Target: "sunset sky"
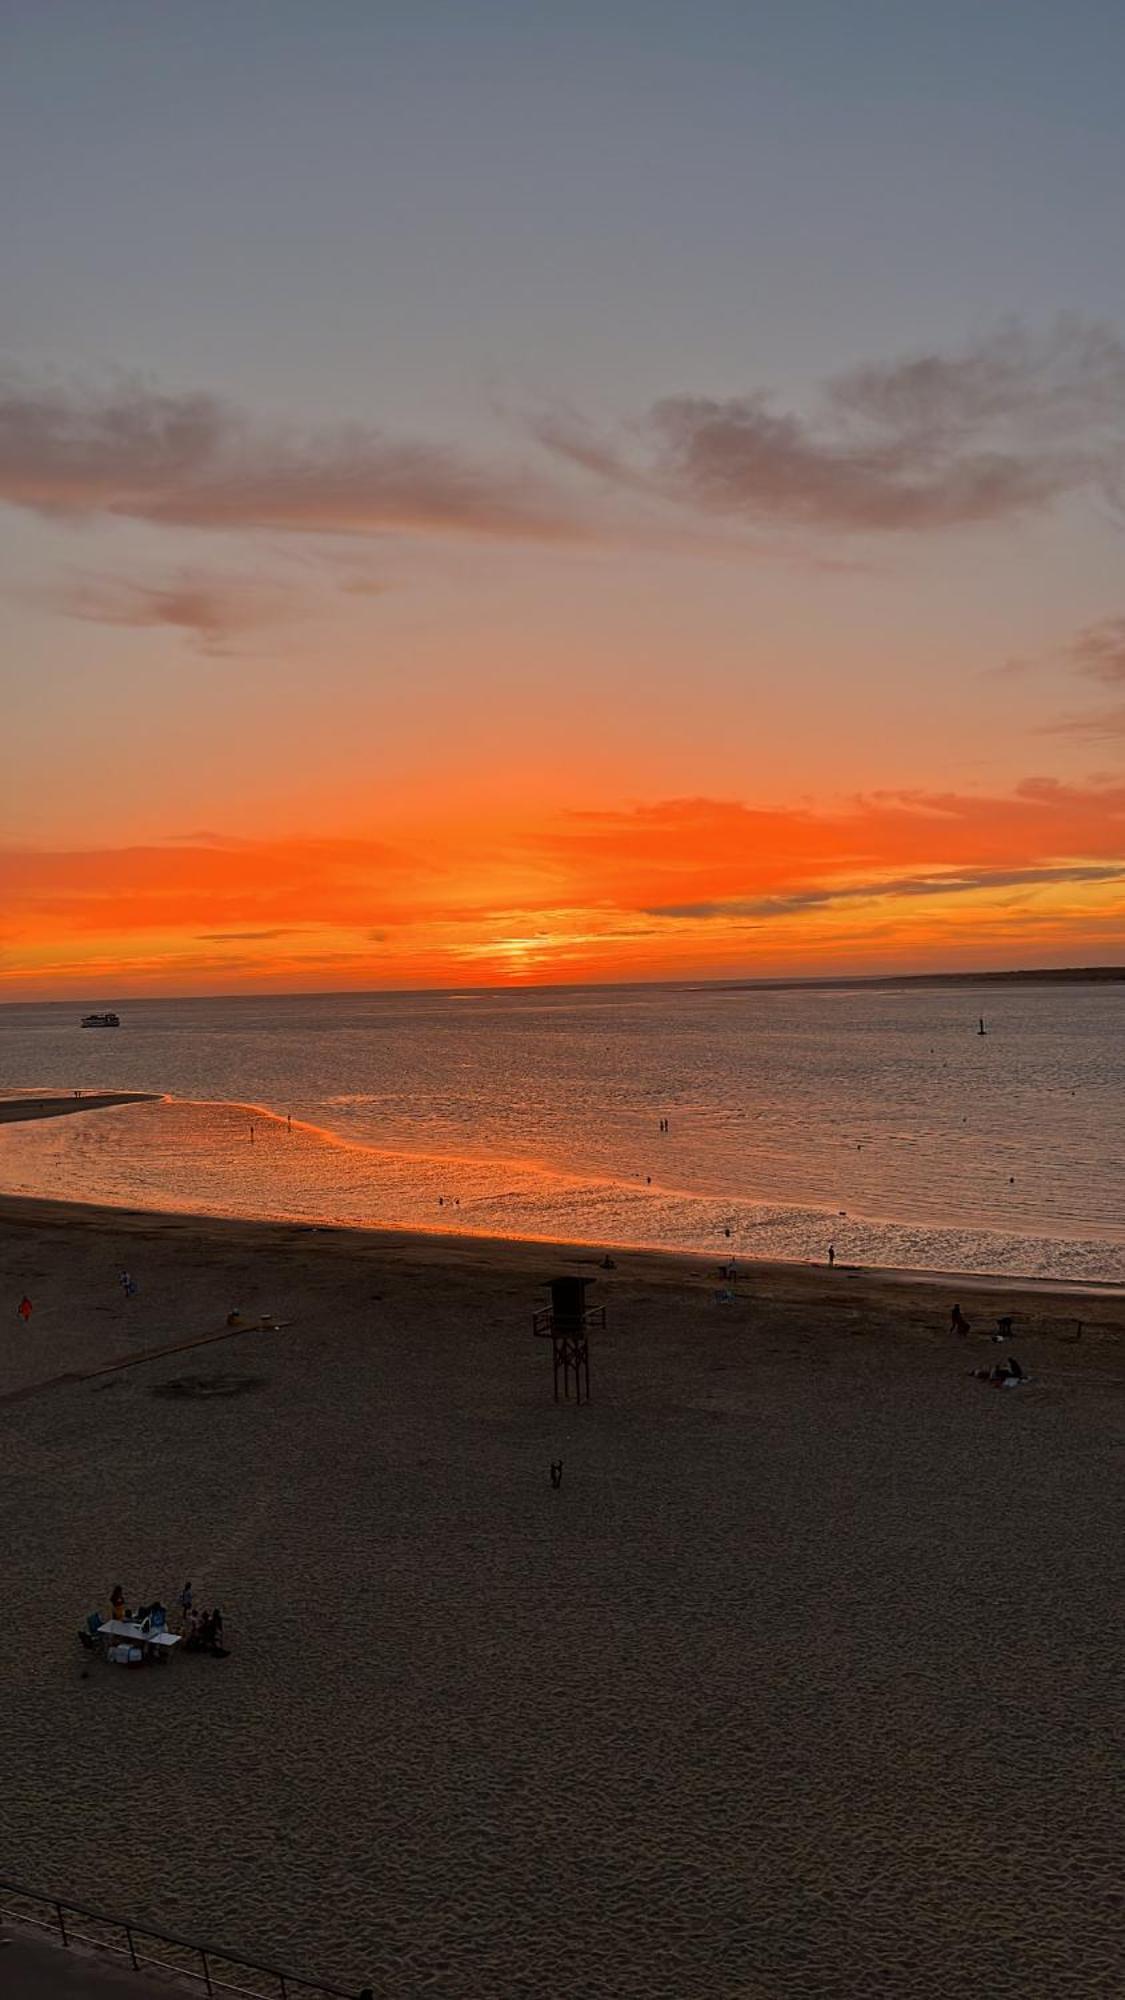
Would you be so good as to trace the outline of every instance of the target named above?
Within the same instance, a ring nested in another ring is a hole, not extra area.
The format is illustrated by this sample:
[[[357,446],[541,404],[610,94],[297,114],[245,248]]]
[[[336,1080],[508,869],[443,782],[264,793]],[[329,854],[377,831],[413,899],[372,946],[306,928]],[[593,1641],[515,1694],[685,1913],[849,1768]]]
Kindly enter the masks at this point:
[[[5,778],[0,813],[0,998],[111,1001],[133,994],[817,974],[1125,962],[1125,10],[1100,0],[932,0],[616,0],[409,0],[6,1],[0,31],[0,577]]]

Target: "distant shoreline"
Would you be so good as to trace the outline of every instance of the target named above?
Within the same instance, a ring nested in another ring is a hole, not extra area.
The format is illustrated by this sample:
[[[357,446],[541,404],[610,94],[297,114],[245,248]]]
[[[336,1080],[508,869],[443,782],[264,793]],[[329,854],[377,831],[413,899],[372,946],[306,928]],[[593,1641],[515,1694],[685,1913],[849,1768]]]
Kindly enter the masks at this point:
[[[494,996],[509,999],[524,994],[698,992],[781,991],[963,986],[1125,984],[1125,964],[1082,967],[907,973],[897,972],[774,978],[712,979],[687,975],[677,979],[622,981],[551,982],[505,986],[391,987],[279,991],[248,988],[236,992],[123,994],[116,996],[115,1005],[195,1005],[243,1000],[249,1002],[384,999],[428,999]],[[68,996],[0,1000],[0,1009],[26,1010],[75,1004]]]
[[[966,971],[962,972],[825,977],[783,980],[752,980],[732,982],[699,982],[693,989],[715,988],[725,991],[772,991],[922,987],[963,987],[1029,985],[1105,985],[1125,982],[1125,965],[1082,968],[1047,968],[1043,969]]]

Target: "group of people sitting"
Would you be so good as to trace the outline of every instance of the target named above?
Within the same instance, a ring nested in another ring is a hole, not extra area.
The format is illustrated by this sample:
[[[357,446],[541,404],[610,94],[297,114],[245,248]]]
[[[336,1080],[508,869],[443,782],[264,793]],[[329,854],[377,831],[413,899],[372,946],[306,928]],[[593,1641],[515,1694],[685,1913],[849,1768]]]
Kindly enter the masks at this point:
[[[224,1634],[222,1611],[217,1605],[213,1610],[196,1611],[193,1605],[191,1584],[187,1583],[180,1595],[181,1617],[180,1635],[184,1651],[205,1651],[216,1657],[228,1657],[228,1651],[223,1644]],[[167,1608],[158,1600],[130,1611],[126,1605],[122,1586],[116,1585],[111,1595],[111,1619],[137,1624],[145,1633],[167,1630]]]
[[[205,1651],[215,1657],[226,1658],[229,1650],[223,1646],[223,1622],[221,1610],[216,1606],[213,1610],[197,1612],[192,1608],[187,1611],[182,1632],[182,1643],[184,1651]]]
[[[131,1610],[126,1603],[122,1586],[118,1584],[112,1590],[110,1602],[110,1619],[118,1621],[133,1623],[147,1632],[155,1632],[167,1629],[167,1609],[159,1599]]]

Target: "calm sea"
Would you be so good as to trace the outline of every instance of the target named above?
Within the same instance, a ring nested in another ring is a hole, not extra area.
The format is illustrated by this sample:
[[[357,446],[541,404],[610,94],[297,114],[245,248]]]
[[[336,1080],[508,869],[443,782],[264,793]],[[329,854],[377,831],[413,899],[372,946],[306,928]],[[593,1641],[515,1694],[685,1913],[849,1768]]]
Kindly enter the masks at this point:
[[[730,991],[661,987],[520,992],[119,1002],[120,1031],[82,1030],[77,1006],[0,1007],[0,1091],[139,1089],[170,1094],[172,1101],[0,1129],[0,1188],[122,1204],[351,1223],[385,1223],[793,1258],[824,1257],[831,1240],[841,1261],[1125,1281],[1125,986]]]

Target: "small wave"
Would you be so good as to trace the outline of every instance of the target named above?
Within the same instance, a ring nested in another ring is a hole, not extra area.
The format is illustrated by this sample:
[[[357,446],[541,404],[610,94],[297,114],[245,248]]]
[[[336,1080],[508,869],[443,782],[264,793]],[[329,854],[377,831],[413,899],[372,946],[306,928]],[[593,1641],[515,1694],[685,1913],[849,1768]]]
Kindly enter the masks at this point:
[[[820,1206],[702,1194],[661,1184],[567,1175],[519,1161],[382,1150],[254,1105],[167,1099],[101,1114],[0,1128],[0,1185],[50,1198],[214,1215],[395,1228],[695,1252],[783,1261],[822,1261],[833,1241],[838,1262],[924,1271],[958,1271],[1093,1282],[1125,1282],[1125,1245],[1060,1236],[927,1225]]]

